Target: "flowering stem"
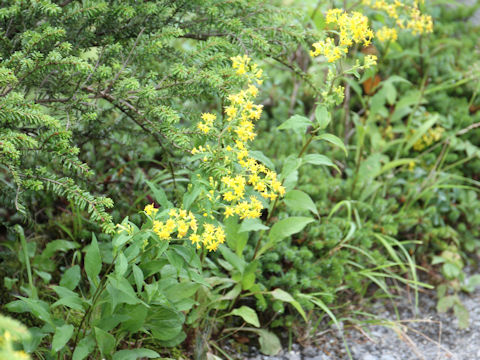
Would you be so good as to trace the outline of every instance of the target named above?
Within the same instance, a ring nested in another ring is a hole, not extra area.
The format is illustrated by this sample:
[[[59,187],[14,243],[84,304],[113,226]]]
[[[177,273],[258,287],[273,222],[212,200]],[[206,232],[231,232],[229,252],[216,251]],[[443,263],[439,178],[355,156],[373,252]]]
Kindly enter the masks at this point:
[[[301,158],[314,138],[317,131],[318,130],[313,130],[310,135],[310,136],[300,151],[297,157],[297,158]],[[270,211],[267,218],[266,223],[270,223],[269,222],[278,204],[278,196],[274,201],[274,202]],[[259,238],[256,245],[252,259],[252,261],[256,259],[260,246],[263,237],[263,233],[262,233]],[[281,183],[283,186],[284,180],[284,178]]]

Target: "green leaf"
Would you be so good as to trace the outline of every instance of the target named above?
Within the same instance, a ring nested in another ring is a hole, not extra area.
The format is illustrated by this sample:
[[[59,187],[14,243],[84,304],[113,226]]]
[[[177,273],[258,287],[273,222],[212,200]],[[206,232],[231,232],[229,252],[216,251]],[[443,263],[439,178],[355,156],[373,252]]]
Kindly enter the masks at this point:
[[[254,310],[249,307],[245,306],[240,306],[242,307],[233,310],[230,314],[233,315],[239,316],[247,323],[252,325],[256,327],[260,327],[259,319],[258,318],[257,314]]]
[[[101,257],[96,237],[93,233],[92,235],[92,241],[85,255],[84,264],[87,275],[92,282],[96,285],[98,285],[97,277],[101,270],[102,264]]]
[[[94,329],[96,341],[100,350],[102,354],[107,355],[111,354],[115,348],[115,340],[114,336],[107,332],[97,327],[94,327]]]
[[[303,163],[306,163],[314,165],[323,165],[333,167],[340,173],[340,169],[331,161],[331,159],[324,155],[318,154],[308,154],[303,157]]]
[[[248,264],[245,268],[241,281],[242,286],[243,290],[250,290],[255,283],[256,276],[256,272],[258,265],[258,261],[252,261],[248,263]]]
[[[382,89],[383,93],[384,91],[385,97],[389,105],[393,105],[395,102],[397,96],[397,92],[395,86],[392,84],[393,83],[388,81],[383,83]]]
[[[202,192],[204,190],[204,186],[198,182],[193,185],[193,189],[192,190],[184,194],[183,199],[183,209],[188,210],[189,210],[191,205]]]
[[[460,274],[461,273],[461,269],[454,264],[450,263],[444,263],[442,266],[442,270],[444,274],[447,279],[453,279],[457,278]]]
[[[173,340],[179,336],[182,336],[182,327],[184,320],[184,315],[180,312],[175,311],[169,308],[162,306],[155,306],[154,311],[149,312],[149,316],[147,322],[144,326],[146,329],[150,329],[154,337],[159,340],[164,341],[168,341]]]
[[[218,248],[224,259],[228,261],[227,262],[235,267],[239,272],[243,272],[245,268],[246,264],[244,260],[243,260],[237,255],[230,250],[227,246],[223,245],[222,245]]]
[[[300,159],[295,155],[289,155],[285,160],[283,164],[282,171],[280,175],[280,179],[282,180],[286,179],[292,174],[297,171],[297,170],[302,164],[302,159]]]
[[[56,328],[55,333],[53,337],[52,344],[52,350],[53,352],[57,352],[63,348],[67,343],[70,339],[72,335],[74,330],[74,326],[70,324],[66,324],[64,325]]]
[[[294,115],[281,124],[278,128],[280,130],[290,130],[288,129],[296,130],[300,130],[304,133],[308,127],[313,125],[311,121],[307,118],[303,116],[298,115]]]
[[[158,353],[154,351],[149,349],[139,348],[140,349],[123,350],[117,351],[113,356],[113,360],[136,360],[139,358],[144,358],[142,357],[151,358],[156,358],[161,356]]]
[[[275,170],[275,166],[273,162],[262,152],[257,150],[253,150],[249,151],[249,156],[256,160],[261,162],[270,169],[273,170]]]
[[[241,226],[238,222],[237,216],[233,217],[229,217],[224,223],[227,243],[230,248],[235,250],[235,253],[240,257],[242,257],[243,251],[247,243],[248,239],[248,233],[244,232],[239,234],[239,230]]]
[[[34,316],[43,321],[55,327],[50,311],[49,304],[46,302],[41,300],[26,298],[27,297],[17,296],[21,300],[14,301],[9,303],[5,306],[9,311],[22,313],[25,312],[31,312]]]
[[[288,217],[290,218],[283,219],[274,224],[269,233],[269,239],[271,239],[275,242],[279,242],[285,238],[290,236],[303,230],[305,226],[316,220],[309,217]]]
[[[348,156],[348,153],[343,141],[339,138],[336,136],[332,134],[326,133],[327,134],[323,134],[316,137],[316,139],[320,140],[324,140],[329,142],[340,148],[344,151],[346,156]]]
[[[245,219],[242,223],[238,231],[238,233],[253,231],[267,230],[270,228],[262,223],[260,219]]]
[[[264,355],[274,356],[278,354],[282,349],[281,343],[276,335],[268,331],[264,330],[258,330],[260,350]]]
[[[128,261],[123,252],[119,252],[121,253],[118,253],[117,258],[115,264],[115,273],[119,276],[123,276],[127,270],[128,268]]]
[[[301,315],[306,322],[307,320],[305,312],[298,301],[293,298],[293,296],[287,292],[281,289],[278,288],[270,292],[274,299],[289,303],[297,309],[297,310]]]
[[[82,360],[84,359],[92,352],[95,347],[95,341],[91,334],[90,335],[80,340],[74,351],[73,355],[72,360]]]
[[[64,287],[70,290],[74,290],[77,286],[81,278],[80,266],[79,265],[75,265],[66,270],[61,279],[59,285]]]
[[[157,188],[155,184],[149,181],[145,181],[146,183],[150,188],[154,196],[155,200],[159,203],[163,210],[171,208],[173,206],[171,202],[168,199],[166,195],[164,190],[160,187],[161,188]]]
[[[133,264],[132,266],[132,270],[134,277],[135,282],[137,289],[138,292],[141,292],[142,290],[143,283],[144,279],[144,275],[142,271],[137,265]]]
[[[186,298],[193,297],[197,291],[200,285],[192,282],[184,282],[171,285],[163,291],[164,295],[173,303],[176,303]]]
[[[454,306],[454,313],[458,321],[458,325],[460,329],[465,329],[469,327],[469,313],[465,306],[459,302],[457,302]]]
[[[327,127],[331,120],[331,116],[326,107],[322,106],[323,105],[318,105],[315,111],[315,118],[317,123],[320,130],[324,130]]]
[[[441,298],[440,298],[437,304],[437,310],[439,313],[443,313],[447,312],[450,308],[452,308],[455,302],[455,297],[453,296],[445,296]]]
[[[79,298],[77,294],[76,294],[72,296],[67,296],[63,297],[55,302],[51,305],[51,308],[54,308],[58,306],[65,306],[82,312],[83,314],[84,310],[83,305],[83,301]]]
[[[291,190],[285,194],[284,201],[287,206],[294,210],[299,211],[306,211],[304,210],[310,211],[318,216],[319,215],[316,206],[310,196],[304,192],[299,190]]]

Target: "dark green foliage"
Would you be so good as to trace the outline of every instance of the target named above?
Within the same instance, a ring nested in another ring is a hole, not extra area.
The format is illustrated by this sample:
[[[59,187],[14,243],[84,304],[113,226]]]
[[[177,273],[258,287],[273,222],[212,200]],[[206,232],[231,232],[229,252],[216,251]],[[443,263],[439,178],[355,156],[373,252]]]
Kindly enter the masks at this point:
[[[44,1],[3,1],[0,6],[3,35],[0,44],[1,65],[0,150],[2,203],[9,208],[25,213],[47,191],[72,201],[75,206],[88,211],[93,221],[102,225],[104,231],[113,232],[112,219],[105,211],[113,205],[110,200],[92,194],[106,195],[117,201],[129,190],[131,178],[141,175],[144,179],[135,179],[135,187],[143,186],[145,174],[136,169],[137,161],[146,161],[175,178],[182,157],[191,149],[196,130],[194,126],[202,109],[219,108],[218,97],[225,95],[235,83],[228,65],[230,56],[247,53],[256,58],[280,56],[304,41],[305,30],[286,12],[262,1],[157,1],[153,2],[125,1]],[[119,203],[119,211],[127,205]]]

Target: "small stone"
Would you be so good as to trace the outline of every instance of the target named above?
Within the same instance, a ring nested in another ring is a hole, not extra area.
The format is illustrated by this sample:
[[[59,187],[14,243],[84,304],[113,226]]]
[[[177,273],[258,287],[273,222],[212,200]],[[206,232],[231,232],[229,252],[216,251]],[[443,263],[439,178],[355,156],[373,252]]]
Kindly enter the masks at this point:
[[[319,354],[321,355],[317,355],[312,357],[304,357],[304,360],[331,360],[331,358],[325,354]]]
[[[301,354],[295,351],[291,351],[287,353],[286,353],[284,358],[286,359],[284,360],[301,360]]]
[[[311,346],[308,346],[304,348],[302,352],[305,357],[312,357],[319,353],[318,349],[315,348]]]
[[[386,355],[382,355],[381,360],[397,360],[397,358],[389,354],[384,354]]]
[[[360,359],[363,360],[379,360],[378,357],[374,356],[370,354],[366,354]]]

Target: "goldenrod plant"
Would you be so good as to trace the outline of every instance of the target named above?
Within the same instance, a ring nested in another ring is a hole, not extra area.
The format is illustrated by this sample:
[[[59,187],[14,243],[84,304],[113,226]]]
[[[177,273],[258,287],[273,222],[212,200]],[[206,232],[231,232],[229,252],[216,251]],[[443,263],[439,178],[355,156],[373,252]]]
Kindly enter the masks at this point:
[[[30,339],[23,339],[11,329],[0,329],[1,344],[16,355],[53,360],[168,358],[243,358],[250,347],[258,347],[264,354],[274,355],[297,339],[311,339],[319,329],[361,327],[365,313],[360,305],[371,299],[388,299],[393,305],[406,286],[415,302],[419,288],[438,288],[438,311],[455,311],[464,327],[469,321],[457,293],[474,290],[479,277],[467,280],[463,269],[480,247],[479,159],[479,65],[472,61],[477,39],[466,21],[457,21],[467,15],[465,8],[452,9],[417,0],[348,1],[172,0],[138,1],[0,1],[1,52],[0,143],[1,238],[0,246],[2,310],[28,326]]]

